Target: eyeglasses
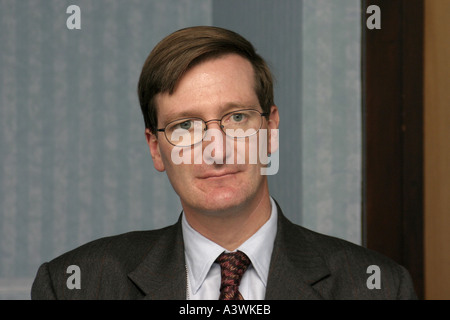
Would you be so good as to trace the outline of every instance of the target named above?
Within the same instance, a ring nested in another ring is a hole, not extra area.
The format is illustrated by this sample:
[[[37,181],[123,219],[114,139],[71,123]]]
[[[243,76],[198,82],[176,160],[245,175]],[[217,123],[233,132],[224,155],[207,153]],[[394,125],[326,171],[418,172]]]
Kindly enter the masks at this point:
[[[262,113],[253,109],[244,109],[231,112],[226,114],[220,119],[213,119],[206,121],[200,118],[195,117],[178,119],[169,123],[162,129],[157,129],[158,132],[164,132],[166,138],[170,144],[180,147],[186,147],[191,146],[200,142],[205,138],[208,128],[207,124],[211,122],[219,122],[221,130],[228,136],[232,138],[245,138],[256,134],[262,126],[262,117],[270,115],[267,113]]]

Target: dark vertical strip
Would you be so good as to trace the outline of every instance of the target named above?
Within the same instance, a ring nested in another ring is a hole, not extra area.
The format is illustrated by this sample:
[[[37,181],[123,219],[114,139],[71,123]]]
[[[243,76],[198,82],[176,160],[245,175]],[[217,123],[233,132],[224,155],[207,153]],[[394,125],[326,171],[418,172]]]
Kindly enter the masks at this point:
[[[424,161],[423,148],[424,144],[423,111],[423,92],[424,82],[423,78],[424,54],[424,0],[403,1],[403,26],[402,35],[404,44],[402,53],[403,59],[403,122],[402,126],[403,138],[403,220],[404,244],[402,258],[409,267],[409,271],[413,274],[417,285],[418,294],[423,298],[424,262],[423,218],[424,212],[424,180],[423,173]]]
[[[363,15],[362,22],[365,34],[363,47],[365,72],[363,80],[364,85],[365,143],[364,167],[365,171],[365,196],[364,200],[365,242],[367,246],[390,257],[406,267],[412,275],[419,297],[423,297],[423,119],[423,70],[423,0],[369,0],[363,2],[363,12],[372,4],[379,6],[381,10],[381,30],[367,30],[366,25],[367,15]]]
[[[361,203],[362,207],[361,228],[362,232],[361,237],[361,242],[363,246],[367,247],[367,175],[367,171],[366,166],[367,160],[366,156],[367,144],[366,122],[367,116],[366,114],[367,106],[366,98],[367,94],[366,86],[367,88],[367,71],[366,73],[367,65],[367,32],[365,23],[367,16],[366,17],[367,0],[361,0],[361,19],[362,23],[361,30],[362,28],[361,37],[361,107],[362,111],[361,114],[362,136],[362,152],[361,156],[362,164],[362,176],[361,191],[362,201]]]

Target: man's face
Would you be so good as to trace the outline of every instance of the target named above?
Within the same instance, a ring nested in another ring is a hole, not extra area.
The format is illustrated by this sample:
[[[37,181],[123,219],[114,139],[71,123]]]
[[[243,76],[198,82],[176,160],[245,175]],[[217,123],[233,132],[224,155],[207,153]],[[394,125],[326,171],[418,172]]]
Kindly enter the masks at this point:
[[[156,136],[146,129],[146,135],[155,167],[159,171],[165,170],[174,189],[179,196],[184,209],[211,214],[227,210],[238,211],[253,202],[260,201],[261,197],[268,194],[267,178],[260,173],[261,163],[249,163],[249,138],[235,139],[229,137],[219,130],[219,122],[209,122],[207,131],[214,131],[214,138],[199,143],[191,147],[176,147],[169,143],[162,132],[158,132]],[[160,94],[155,98],[158,111],[158,128],[163,128],[172,121],[188,117],[197,117],[207,121],[213,119],[221,119],[224,114],[237,110],[250,108],[262,112],[254,87],[254,72],[250,62],[238,55],[231,54],[203,62],[190,69],[178,83],[173,94]],[[279,121],[277,108],[272,106],[270,120],[263,118],[261,129],[277,129]],[[175,164],[172,159],[174,151],[179,156],[188,151],[192,157],[190,163]],[[202,151],[213,150],[202,154],[201,164],[194,160],[195,149]],[[239,164],[235,157],[245,149],[245,164]]]

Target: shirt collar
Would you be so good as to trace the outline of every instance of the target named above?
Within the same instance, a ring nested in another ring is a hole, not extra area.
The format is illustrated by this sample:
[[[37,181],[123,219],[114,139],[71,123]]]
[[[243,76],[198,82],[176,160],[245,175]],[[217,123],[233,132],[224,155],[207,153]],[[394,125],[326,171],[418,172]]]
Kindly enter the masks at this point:
[[[185,250],[186,263],[192,292],[195,294],[203,283],[212,265],[216,259],[222,252],[227,250],[202,235],[192,228],[187,221],[183,211],[182,220],[182,228]],[[274,201],[271,197],[271,214],[269,220],[254,234],[248,239],[237,249],[245,253],[250,259],[254,268],[264,285],[266,286],[273,247],[277,229],[277,208]]]

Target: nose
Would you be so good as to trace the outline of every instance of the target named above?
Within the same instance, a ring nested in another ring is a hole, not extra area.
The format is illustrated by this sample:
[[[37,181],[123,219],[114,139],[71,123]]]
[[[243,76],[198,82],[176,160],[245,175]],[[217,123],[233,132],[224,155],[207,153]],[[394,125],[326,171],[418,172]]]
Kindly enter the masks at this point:
[[[209,127],[208,123],[212,122],[216,122],[219,128],[220,129],[222,130],[221,120],[219,119],[213,119],[209,120],[205,122],[206,128],[206,129],[210,129],[207,127]]]
[[[202,139],[205,141],[211,141],[211,137],[214,137],[214,141],[218,139],[219,133],[225,134],[224,133],[223,127],[221,124],[221,120],[219,119],[212,119],[210,120],[205,122],[205,137]],[[217,130],[214,126],[208,124],[211,122],[216,123],[216,127],[218,128],[220,132],[213,132]]]
[[[206,122],[207,128],[205,136],[203,139],[203,159],[205,163],[210,164],[216,163],[217,164],[221,164],[225,163],[227,155],[227,150],[231,149],[226,147],[227,141],[225,133],[224,133],[220,124],[220,120],[213,119]],[[207,124],[213,121],[216,125],[209,124]]]

